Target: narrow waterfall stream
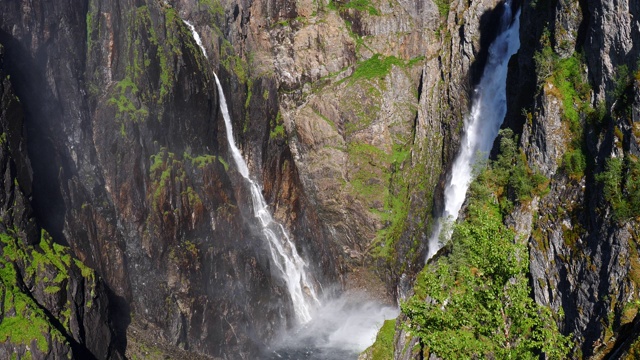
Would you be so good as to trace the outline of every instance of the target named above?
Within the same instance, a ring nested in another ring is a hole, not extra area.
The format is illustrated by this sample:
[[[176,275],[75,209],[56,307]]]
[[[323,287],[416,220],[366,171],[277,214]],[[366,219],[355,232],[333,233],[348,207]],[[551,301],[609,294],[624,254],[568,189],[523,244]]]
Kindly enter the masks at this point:
[[[520,10],[513,16],[510,0],[504,2],[504,12],[500,20],[500,27],[498,35],[489,48],[489,55],[479,84],[474,90],[474,96],[471,114],[465,119],[463,136],[459,152],[453,164],[449,178],[444,191],[444,210],[437,222],[428,244],[429,248],[426,260],[430,259],[451,237],[453,229],[451,225],[455,222],[466,197],[466,194],[472,180],[474,164],[479,160],[487,159],[507,111],[506,94],[506,82],[509,59],[517,52],[520,46],[519,35],[519,26]]]
[[[248,183],[251,194],[254,215],[259,221],[264,237],[266,238],[272,260],[286,284],[289,293],[291,297],[296,317],[300,323],[310,322],[312,308],[319,305],[319,301],[314,286],[308,278],[305,269],[307,265],[299,255],[294,245],[283,226],[274,220],[268,208],[259,185],[250,178],[249,169],[234,141],[232,125],[224,93],[217,75],[213,73],[219,94],[220,107],[224,120],[227,140],[235,164],[239,172]],[[191,31],[196,42],[201,49],[205,57],[207,57],[206,51],[197,32],[192,24],[184,21]]]
[[[358,355],[374,342],[377,332],[384,320],[395,318],[399,312],[397,308],[384,305],[372,300],[367,300],[367,295],[356,293],[347,293],[336,299],[319,299],[313,284],[306,271],[307,264],[300,256],[283,226],[273,219],[257,182],[251,179],[248,167],[234,141],[232,125],[224,93],[217,75],[213,73],[219,94],[220,108],[224,118],[226,134],[230,151],[238,171],[246,181],[250,189],[254,215],[260,224],[269,249],[272,261],[285,282],[293,304],[298,326],[280,335],[265,351],[264,358],[271,359],[291,359],[342,360],[357,359]],[[191,23],[183,21],[191,31],[196,42],[206,58],[208,56],[199,35]]]

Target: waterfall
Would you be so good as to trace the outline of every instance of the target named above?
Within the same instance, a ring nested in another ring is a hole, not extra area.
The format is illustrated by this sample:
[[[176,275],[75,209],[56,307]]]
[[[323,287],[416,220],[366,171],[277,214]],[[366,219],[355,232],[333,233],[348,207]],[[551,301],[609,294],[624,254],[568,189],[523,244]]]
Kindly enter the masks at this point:
[[[506,82],[509,58],[517,52],[520,46],[519,37],[519,11],[513,20],[510,0],[504,3],[504,12],[500,20],[499,34],[489,47],[489,54],[480,83],[474,90],[474,96],[471,113],[464,121],[464,132],[459,152],[453,164],[450,176],[444,191],[444,210],[437,222],[428,244],[429,249],[426,261],[433,256],[451,236],[453,228],[444,224],[452,224],[457,218],[473,176],[473,167],[477,160],[487,159],[491,148],[506,114]]]
[[[314,306],[319,305],[319,301],[312,283],[308,277],[305,269],[307,265],[300,256],[283,226],[273,219],[258,183],[251,179],[248,167],[234,141],[232,125],[223,90],[215,71],[214,74],[219,95],[220,108],[223,115],[228,143],[234,162],[239,172],[249,185],[255,218],[259,221],[263,234],[266,239],[272,261],[285,282],[293,304],[296,317],[302,324],[311,321],[311,311]],[[206,51],[203,46],[199,35],[191,23],[184,21],[191,31],[196,42],[206,57]]]

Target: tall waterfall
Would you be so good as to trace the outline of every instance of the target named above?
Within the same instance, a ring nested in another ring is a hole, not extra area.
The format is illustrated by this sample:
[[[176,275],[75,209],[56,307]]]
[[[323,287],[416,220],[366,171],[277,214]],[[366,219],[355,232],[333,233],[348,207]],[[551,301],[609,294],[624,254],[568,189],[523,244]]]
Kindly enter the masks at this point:
[[[480,83],[474,90],[475,93],[470,116],[465,119],[464,126],[464,132],[459,153],[454,162],[449,179],[444,190],[444,201],[445,207],[443,213],[439,219],[429,241],[428,260],[442,247],[443,243],[449,240],[453,230],[451,226],[442,226],[446,223],[451,224],[455,221],[464,202],[473,174],[473,166],[477,160],[487,158],[506,114],[506,82],[509,58],[517,52],[520,46],[519,37],[519,11],[513,20],[510,0],[504,3],[504,12],[500,20],[499,34],[490,46],[488,58]]]
[[[307,265],[300,256],[283,226],[274,220],[269,210],[259,185],[251,179],[248,167],[234,141],[232,125],[223,90],[216,74],[214,74],[219,95],[220,108],[223,115],[228,143],[235,164],[239,172],[249,185],[255,218],[259,221],[264,237],[266,238],[272,261],[284,280],[292,300],[296,317],[302,324],[311,321],[311,311],[313,307],[319,305],[319,301],[312,283],[305,272]],[[206,51],[203,46],[199,35],[191,23],[184,21],[191,31],[196,42],[200,47],[203,53],[207,57]]]

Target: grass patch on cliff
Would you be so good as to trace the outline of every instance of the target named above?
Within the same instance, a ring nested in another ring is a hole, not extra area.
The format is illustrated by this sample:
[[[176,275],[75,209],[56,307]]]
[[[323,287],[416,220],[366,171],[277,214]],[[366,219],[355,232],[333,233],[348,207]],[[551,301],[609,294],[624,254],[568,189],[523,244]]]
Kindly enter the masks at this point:
[[[215,19],[224,16],[224,8],[219,0],[198,0],[198,5],[203,7],[206,8],[210,15]]]
[[[362,12],[366,12],[370,15],[377,16],[381,15],[380,11],[374,6],[370,0],[352,0],[343,5],[343,7],[349,9],[354,9]]]
[[[350,184],[353,191],[373,208],[382,207],[387,193],[387,186],[389,179],[389,171],[386,166],[388,155],[382,150],[374,146],[364,143],[353,142],[349,144],[347,148],[347,152],[349,156],[349,160],[352,165],[350,175]]]
[[[409,195],[409,180],[406,175],[400,169],[410,155],[409,150],[404,146],[400,144],[395,144],[389,159],[391,166],[389,178],[389,186],[386,192],[383,211],[378,212],[384,225],[383,229],[379,230],[373,243],[372,254],[374,257],[384,259],[389,264],[395,262],[395,244],[402,234],[406,226],[406,220],[408,215],[410,202]],[[421,171],[420,167],[411,167],[410,171],[412,174]]]
[[[278,112],[276,116],[270,123],[270,139],[274,140],[275,139],[284,139],[286,136],[286,131],[283,123],[282,116],[280,112]]]
[[[357,64],[357,65],[353,73],[349,78],[351,83],[361,79],[365,79],[384,78],[390,72],[392,65],[404,66],[405,62],[394,56],[384,57],[379,54],[375,54],[370,58]]]
[[[149,174],[151,181],[148,194],[151,202],[153,211],[149,216],[157,216],[164,221],[177,217],[196,222],[204,214],[204,205],[201,197],[188,182],[187,175],[189,160],[191,165],[201,169],[212,163],[217,159],[226,169],[228,165],[218,157],[211,155],[205,155],[194,157],[185,152],[182,158],[162,147],[157,154],[151,156]]]
[[[239,82],[246,84],[249,78],[250,74],[250,69],[246,60],[240,56],[237,55],[233,46],[228,40],[222,39],[221,47],[220,52],[220,62],[223,67],[228,71],[233,74],[235,74]]]
[[[327,9],[335,11],[340,11],[343,9],[351,9],[356,10],[361,12],[365,12],[372,16],[380,16],[381,14],[378,8],[374,6],[371,0],[352,0],[345,2],[347,3],[337,2],[334,0],[330,0],[327,5]]]
[[[52,345],[50,341],[68,345],[64,335],[52,325],[50,315],[46,314],[41,305],[18,284],[24,283],[31,284],[51,296],[68,291],[61,285],[64,281],[67,285],[71,269],[74,265],[78,267],[82,276],[88,280],[85,286],[94,286],[94,273],[75,258],[72,264],[70,250],[66,247],[54,243],[46,231],[42,231],[40,243],[35,246],[27,245],[21,240],[7,233],[0,234],[0,244],[2,251],[0,258],[0,285],[3,296],[1,313],[4,315],[0,321],[0,341],[12,343],[18,345],[31,346],[35,343],[39,351],[46,354]],[[68,300],[59,315],[58,321],[64,326],[66,331],[70,332],[69,321],[71,317],[71,304]],[[24,267],[24,273],[19,272],[18,267]],[[55,274],[54,279],[49,279],[45,274],[49,276]]]
[[[435,0],[435,3],[438,9],[439,13],[441,17],[447,19],[450,8],[450,0]]]
[[[396,323],[395,318],[390,320],[386,320],[378,332],[375,342],[365,352],[370,354],[369,360],[387,360],[393,358],[394,350],[395,322]]]
[[[108,100],[108,104],[115,106],[117,110],[116,115],[116,119],[123,121],[126,119],[136,122],[143,120],[149,115],[148,110],[142,106],[136,106],[130,98],[137,98],[139,91],[137,86],[130,77],[126,77],[116,84],[117,94],[113,96]]]

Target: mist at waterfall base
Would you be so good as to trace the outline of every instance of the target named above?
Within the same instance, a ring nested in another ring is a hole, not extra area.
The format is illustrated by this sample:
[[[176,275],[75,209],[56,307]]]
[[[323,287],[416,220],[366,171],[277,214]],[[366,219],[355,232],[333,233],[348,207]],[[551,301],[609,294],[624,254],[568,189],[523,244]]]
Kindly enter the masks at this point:
[[[506,92],[506,85],[508,65],[510,59],[518,50],[520,46],[519,35],[519,24],[520,10],[512,17],[511,1],[506,1],[504,5],[504,11],[500,20],[500,28],[496,38],[489,47],[489,54],[480,83],[474,90],[474,96],[471,113],[464,121],[464,132],[459,152],[453,164],[444,192],[444,210],[437,222],[429,242],[428,261],[450,239],[453,229],[452,225],[455,221],[466,197],[467,191],[473,178],[474,165],[479,161],[486,160],[499,131],[507,111]]]
[[[379,329],[385,320],[396,318],[399,313],[398,308],[385,305],[373,300],[367,301],[364,293],[346,293],[336,299],[329,299],[322,301],[322,305],[313,312],[312,320],[280,335],[266,351],[262,358],[272,360],[295,360],[299,359],[318,360],[342,360],[357,359],[359,354],[373,343]]]

